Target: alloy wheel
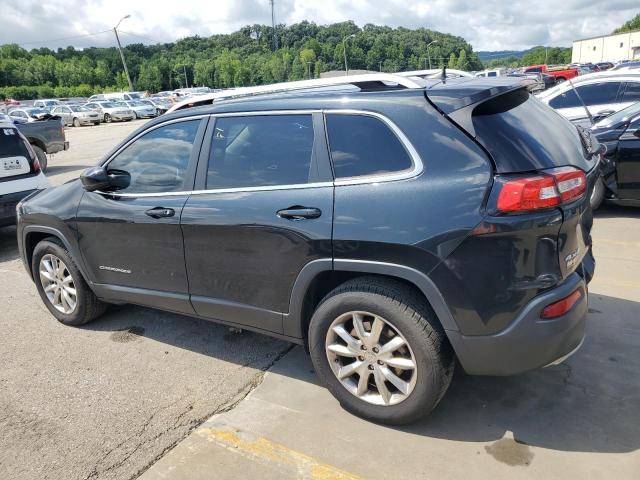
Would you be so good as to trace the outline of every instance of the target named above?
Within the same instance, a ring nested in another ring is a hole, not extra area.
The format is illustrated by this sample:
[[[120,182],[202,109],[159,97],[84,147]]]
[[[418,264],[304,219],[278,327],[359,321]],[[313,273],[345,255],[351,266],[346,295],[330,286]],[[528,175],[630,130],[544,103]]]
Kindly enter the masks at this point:
[[[408,398],[415,386],[417,377],[417,362],[409,344],[396,327],[382,317],[367,312],[355,311],[341,315],[333,321],[327,333],[325,347],[327,358],[333,372],[342,385],[352,394],[370,404],[386,406],[398,404]]]
[[[53,254],[47,254],[42,257],[39,266],[39,274],[40,280],[44,293],[51,304],[59,311],[65,314],[70,314],[76,309],[77,303],[77,293],[73,278],[68,268],[62,260]]]

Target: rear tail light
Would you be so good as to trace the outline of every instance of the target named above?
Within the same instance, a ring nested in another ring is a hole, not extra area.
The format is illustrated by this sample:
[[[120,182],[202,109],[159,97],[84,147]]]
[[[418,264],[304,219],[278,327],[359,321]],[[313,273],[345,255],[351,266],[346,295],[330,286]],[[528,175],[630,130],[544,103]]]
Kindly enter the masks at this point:
[[[573,167],[562,167],[542,172],[534,176],[513,178],[500,178],[497,182],[500,188],[497,200],[497,210],[502,213],[514,213],[530,211],[555,207],[575,200],[582,197],[586,191],[586,176],[583,171]]]
[[[541,319],[551,319],[559,317],[565,314],[570,311],[573,307],[582,297],[582,290],[579,288],[572,293],[568,296],[556,302],[551,304],[544,308],[541,314]]]

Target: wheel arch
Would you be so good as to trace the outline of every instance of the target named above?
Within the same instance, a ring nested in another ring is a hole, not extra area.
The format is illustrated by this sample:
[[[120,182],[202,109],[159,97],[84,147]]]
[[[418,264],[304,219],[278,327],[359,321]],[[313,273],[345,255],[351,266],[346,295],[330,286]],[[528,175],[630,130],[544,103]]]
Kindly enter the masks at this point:
[[[415,269],[403,265],[363,260],[339,259],[320,259],[308,263],[300,272],[293,286],[290,301],[289,312],[283,315],[283,334],[293,337],[303,338],[306,344],[308,324],[315,308],[325,295],[342,283],[355,277],[372,275],[392,279],[408,285],[423,295],[433,310],[445,331],[451,330],[458,331],[457,325],[442,295],[432,280],[425,274]]]
[[[84,267],[77,251],[61,231],[52,227],[42,226],[35,226],[29,225],[24,228],[22,234],[22,241],[23,261],[28,272],[33,281],[33,273],[31,268],[31,264],[34,250],[37,244],[43,240],[52,237],[61,242],[65,249],[69,252],[82,276],[88,285],[92,285],[84,270]]]

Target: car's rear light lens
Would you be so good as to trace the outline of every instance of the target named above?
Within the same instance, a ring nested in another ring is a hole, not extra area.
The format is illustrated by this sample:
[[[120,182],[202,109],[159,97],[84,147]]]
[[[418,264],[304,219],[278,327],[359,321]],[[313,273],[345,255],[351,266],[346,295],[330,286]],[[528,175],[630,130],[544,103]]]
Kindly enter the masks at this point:
[[[542,172],[534,176],[513,178],[500,178],[497,183],[500,189],[497,200],[497,210],[501,213],[515,213],[550,208],[572,201],[583,196],[586,190],[586,176],[581,170],[571,167],[562,167]]]
[[[582,290],[579,288],[572,293],[568,296],[556,302],[551,304],[544,308],[541,314],[541,319],[551,319],[559,317],[565,314],[570,311],[573,307],[582,297]]]

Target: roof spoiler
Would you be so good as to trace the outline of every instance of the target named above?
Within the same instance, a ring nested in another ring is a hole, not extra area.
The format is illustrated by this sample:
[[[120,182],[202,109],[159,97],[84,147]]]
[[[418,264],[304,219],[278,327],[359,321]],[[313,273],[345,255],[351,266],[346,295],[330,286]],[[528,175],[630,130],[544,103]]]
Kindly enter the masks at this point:
[[[479,105],[489,100],[508,93],[523,89],[530,89],[536,82],[530,79],[515,77],[493,77],[489,78],[479,77],[475,79],[452,81],[446,83],[439,83],[426,90],[427,97],[433,105],[471,135],[475,137],[475,130],[472,120],[473,110]]]

